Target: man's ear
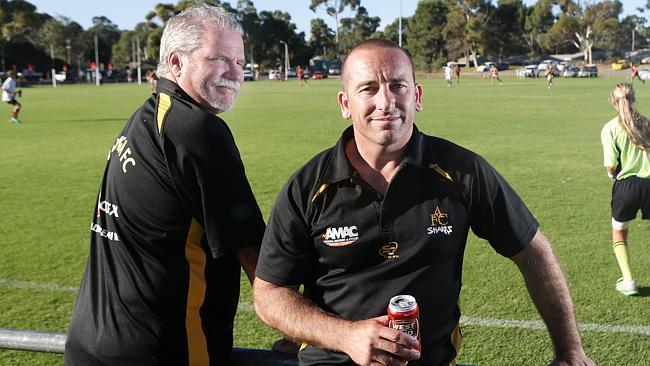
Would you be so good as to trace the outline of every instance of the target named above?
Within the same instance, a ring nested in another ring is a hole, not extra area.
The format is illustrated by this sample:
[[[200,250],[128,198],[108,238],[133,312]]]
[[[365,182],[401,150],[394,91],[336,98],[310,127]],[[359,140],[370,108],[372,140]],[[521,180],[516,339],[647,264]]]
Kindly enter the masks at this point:
[[[422,111],[423,107],[422,98],[423,93],[423,89],[421,84],[417,83],[415,86],[415,103],[416,111],[418,112]]]
[[[345,119],[351,119],[351,113],[349,107],[349,101],[347,95],[345,91],[339,91],[338,96],[338,103],[340,107],[342,116]]]
[[[177,78],[181,75],[181,72],[184,65],[183,58],[182,56],[175,52],[171,52],[168,56],[167,61],[169,68],[174,76]]]

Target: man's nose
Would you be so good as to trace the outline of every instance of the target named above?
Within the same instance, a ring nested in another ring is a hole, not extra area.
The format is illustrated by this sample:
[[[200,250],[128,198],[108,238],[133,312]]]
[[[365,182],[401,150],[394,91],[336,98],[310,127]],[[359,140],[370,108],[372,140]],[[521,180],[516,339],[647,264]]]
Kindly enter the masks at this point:
[[[381,110],[389,110],[393,108],[395,103],[395,97],[394,95],[388,86],[381,86],[378,92],[375,97],[375,103],[377,108]]]

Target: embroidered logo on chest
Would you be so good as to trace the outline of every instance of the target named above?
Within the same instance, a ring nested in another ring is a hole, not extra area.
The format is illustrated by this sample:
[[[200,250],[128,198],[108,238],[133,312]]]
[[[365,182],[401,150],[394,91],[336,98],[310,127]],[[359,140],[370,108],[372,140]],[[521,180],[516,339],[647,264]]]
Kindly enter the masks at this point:
[[[356,226],[344,226],[340,227],[331,227],[327,228],[325,232],[321,236],[323,240],[323,243],[329,246],[335,247],[348,245],[358,240],[359,236],[358,231]]]
[[[439,234],[450,235],[453,230],[453,226],[449,224],[449,219],[448,214],[444,213],[437,205],[433,213],[429,214],[429,217],[431,222],[431,226],[427,227],[427,234],[430,235]]]

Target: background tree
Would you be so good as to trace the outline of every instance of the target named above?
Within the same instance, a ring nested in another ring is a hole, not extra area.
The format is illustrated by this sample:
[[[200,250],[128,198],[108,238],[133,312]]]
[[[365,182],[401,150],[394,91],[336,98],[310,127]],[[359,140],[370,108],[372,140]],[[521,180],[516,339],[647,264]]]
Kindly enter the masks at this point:
[[[467,63],[466,66],[469,66],[469,49],[465,41],[467,29],[467,19],[462,9],[453,6],[447,14],[445,27],[443,29],[442,33],[445,40],[445,48],[449,58],[453,59],[457,59],[462,56],[464,56]]]
[[[554,23],[555,21],[555,17],[552,12],[552,0],[538,0],[533,7],[529,9],[525,22],[523,38],[527,46],[530,51],[529,55],[532,56],[539,54],[542,52],[541,40],[546,32],[547,33]]]
[[[407,27],[407,38],[408,49],[412,54],[414,65],[417,70],[426,71],[428,72],[438,68],[447,61],[446,56],[443,30],[447,22],[448,6],[443,0],[423,0],[418,3],[414,15],[409,19]]]
[[[499,36],[491,38],[491,44],[489,45],[490,53],[494,54],[499,60],[503,60],[507,56],[525,53],[526,47],[525,43],[521,36],[523,33],[525,26],[527,12],[527,8],[522,0],[499,0],[490,26],[491,32]]]
[[[315,55],[319,55],[328,58],[332,58],[336,57],[335,41],[334,36],[334,31],[328,27],[324,20],[320,18],[311,19],[311,27],[309,43],[311,49]]]
[[[370,17],[365,7],[361,6],[357,8],[357,12],[354,18],[342,18],[339,33],[339,52],[346,54],[359,42],[368,38],[376,31],[380,23],[380,17]]]
[[[335,41],[338,48],[339,42],[339,30],[340,26],[339,19],[339,14],[343,12],[345,8],[349,6],[351,10],[355,11],[360,4],[360,0],[311,0],[310,8],[314,13],[319,6],[324,5],[326,9],[327,14],[335,18],[336,29],[335,30]]]
[[[96,35],[98,39],[99,61],[105,65],[111,61],[112,53],[112,45],[118,42],[120,37],[120,32],[117,26],[104,16],[92,17],[93,26],[81,34],[80,38],[80,42],[82,46],[82,58],[86,61],[94,62],[95,58],[95,53],[94,38]]]
[[[9,42],[16,41],[20,43],[25,43],[29,41],[29,36],[38,30],[44,21],[51,17],[46,14],[40,14],[36,12],[36,7],[27,1],[19,0],[8,1],[6,0],[0,0],[0,63],[3,70],[6,68],[6,47]],[[14,55],[10,64],[15,64]]]
[[[384,28],[383,32],[377,32],[373,36],[374,38],[381,37],[390,40],[395,43],[399,45],[399,17],[392,22]],[[402,47],[409,49],[408,48],[408,43],[407,39],[408,31],[408,23],[411,18],[409,17],[402,17]]]
[[[619,18],[622,12],[622,3],[617,0],[607,0],[589,4],[585,7],[582,20],[583,26],[590,26],[593,32],[594,47],[605,49],[609,58],[613,58],[621,54],[621,50],[630,49],[624,45],[625,38],[621,32],[622,30]]]

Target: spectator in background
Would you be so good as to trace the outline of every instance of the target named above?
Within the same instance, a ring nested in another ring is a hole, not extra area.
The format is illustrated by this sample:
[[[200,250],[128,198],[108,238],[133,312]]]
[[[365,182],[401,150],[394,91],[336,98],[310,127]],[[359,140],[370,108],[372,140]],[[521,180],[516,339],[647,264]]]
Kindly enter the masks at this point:
[[[9,122],[15,124],[20,123],[18,116],[22,105],[16,99],[16,94],[21,95],[21,92],[16,90],[16,83],[13,77],[13,70],[9,69],[5,73],[7,76],[6,80],[2,83],[2,101],[7,103],[12,106],[12,113]]]
[[[625,295],[638,295],[637,283],[632,273],[629,259],[628,244],[629,222],[635,219],[639,210],[642,214],[642,219],[650,220],[650,121],[635,109],[635,94],[632,84],[620,83],[613,90],[610,96],[610,101],[618,115],[605,124],[601,132],[601,140],[604,152],[604,164],[608,176],[614,181],[611,200],[613,249],[622,275],[617,281],[615,287],[617,291]]]

